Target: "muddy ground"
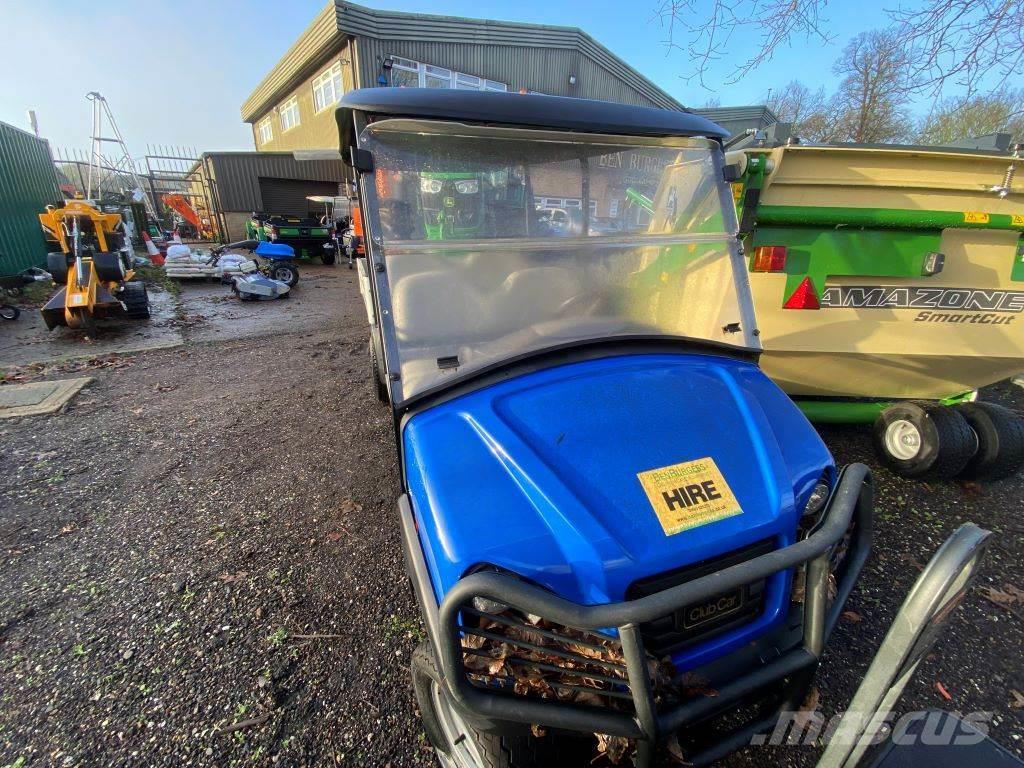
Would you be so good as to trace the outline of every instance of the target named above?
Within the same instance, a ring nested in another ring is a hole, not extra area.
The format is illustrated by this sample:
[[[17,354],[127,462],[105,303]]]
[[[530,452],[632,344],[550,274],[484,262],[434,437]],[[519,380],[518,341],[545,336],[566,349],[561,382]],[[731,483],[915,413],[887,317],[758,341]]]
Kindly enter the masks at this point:
[[[367,376],[365,319],[352,272],[342,267],[308,269],[289,305],[243,305],[224,301],[220,286],[188,286],[176,314],[182,346],[91,361],[7,369],[24,380],[65,377],[83,369],[96,379],[62,414],[0,423],[0,765],[432,766],[408,683],[407,658],[423,632],[405,575],[393,507],[398,485],[389,415],[374,401]],[[957,525],[969,519],[997,533],[980,587],[1024,586],[1021,560],[1023,480],[982,487],[905,482],[877,469],[877,547],[849,607],[855,616],[838,627],[819,684],[824,712],[844,707],[918,569]],[[1014,691],[1024,691],[1024,606],[999,607],[976,588],[958,612],[945,641],[921,667],[901,706],[992,711],[994,737],[1021,755],[1024,709],[1014,707]],[[816,748],[748,750],[727,760],[733,766],[813,765]],[[840,462],[874,461],[864,428],[825,429],[824,436]],[[1024,409],[1024,392],[1008,385],[988,393],[991,398]]]

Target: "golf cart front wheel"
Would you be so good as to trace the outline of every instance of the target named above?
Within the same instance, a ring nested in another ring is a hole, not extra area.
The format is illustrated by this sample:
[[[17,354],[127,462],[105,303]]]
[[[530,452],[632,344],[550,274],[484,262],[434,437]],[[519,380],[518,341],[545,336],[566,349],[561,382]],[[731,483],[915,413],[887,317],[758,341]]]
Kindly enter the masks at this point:
[[[321,255],[321,260],[324,265],[334,265],[336,260],[336,253],[332,250],[324,250]]]
[[[467,722],[452,703],[439,672],[433,650],[429,643],[425,642],[417,647],[412,656],[412,682],[425,731],[444,768],[534,768],[544,765],[555,765],[558,739],[553,733],[540,738],[534,737],[525,726],[512,730],[508,733],[492,733],[479,730]]]
[[[4,304],[0,304],[0,318],[10,321],[16,320],[20,315],[20,309],[12,305]]]
[[[883,411],[874,424],[874,442],[876,450],[884,464],[896,474],[913,479],[953,479],[964,469],[977,450],[978,440],[965,419],[956,409],[927,401],[908,401],[891,406]]]
[[[269,276],[271,279],[278,280],[287,284],[290,288],[295,286],[299,280],[299,273],[295,265],[288,263],[278,263],[272,265],[269,270]]]
[[[1024,463],[1024,419],[1011,410],[995,404],[980,402],[969,402],[956,405],[954,409],[962,415],[977,438],[978,449],[960,474],[960,479],[978,481],[998,481],[1014,475]]]

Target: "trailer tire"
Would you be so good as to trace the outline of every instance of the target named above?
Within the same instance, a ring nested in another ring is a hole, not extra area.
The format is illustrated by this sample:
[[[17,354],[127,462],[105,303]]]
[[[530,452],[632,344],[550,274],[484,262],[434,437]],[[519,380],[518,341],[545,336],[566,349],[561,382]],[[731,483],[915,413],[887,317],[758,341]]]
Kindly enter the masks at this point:
[[[954,408],[927,401],[906,401],[886,408],[874,423],[874,446],[883,463],[896,474],[913,479],[952,479],[962,471],[977,450],[978,441],[964,417]]]
[[[984,481],[998,481],[1014,475],[1024,463],[1024,419],[1012,410],[992,403],[976,402],[958,404],[955,408],[964,418],[977,437],[978,449],[959,475],[961,480]]]
[[[327,266],[334,265],[336,261],[336,253],[332,250],[329,251],[325,249],[321,254],[321,258],[322,264]]]
[[[534,737],[527,727],[513,725],[496,732],[482,731],[467,722],[453,706],[437,665],[433,650],[428,641],[419,645],[413,653],[411,667],[413,687],[425,732],[445,768],[467,768],[474,765],[483,768],[538,768],[546,765],[577,764],[558,760],[560,737],[550,733],[542,738]],[[452,737],[457,730],[458,736]]]
[[[125,276],[125,267],[119,251],[112,252],[95,252],[92,257],[95,271],[97,276],[101,281],[108,282],[119,282],[123,280]]]
[[[63,252],[51,252],[47,254],[47,270],[51,275],[55,284],[60,285],[65,285],[67,280],[67,275],[69,266],[68,261],[68,256]]]
[[[0,304],[0,318],[10,321],[16,320],[20,315],[20,308],[7,304]]]

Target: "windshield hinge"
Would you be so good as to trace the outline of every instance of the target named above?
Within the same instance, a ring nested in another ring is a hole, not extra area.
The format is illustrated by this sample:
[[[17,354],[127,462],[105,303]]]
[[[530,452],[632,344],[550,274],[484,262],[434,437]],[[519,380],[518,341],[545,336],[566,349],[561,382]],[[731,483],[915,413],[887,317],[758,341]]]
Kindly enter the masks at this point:
[[[368,150],[355,147],[351,147],[351,164],[357,171],[366,173],[373,172],[375,167],[372,153]]]
[[[459,358],[456,354],[455,356],[438,357],[436,361],[438,368],[442,370],[457,369],[460,364]]]

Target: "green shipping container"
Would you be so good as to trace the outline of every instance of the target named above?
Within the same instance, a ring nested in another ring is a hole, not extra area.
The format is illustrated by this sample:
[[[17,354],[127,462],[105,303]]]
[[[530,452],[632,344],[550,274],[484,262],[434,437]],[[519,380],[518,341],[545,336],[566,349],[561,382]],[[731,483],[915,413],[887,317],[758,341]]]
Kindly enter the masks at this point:
[[[11,275],[29,267],[45,265],[47,245],[43,236],[38,216],[47,204],[58,204],[62,198],[48,143],[27,132],[0,121],[0,275]]]

